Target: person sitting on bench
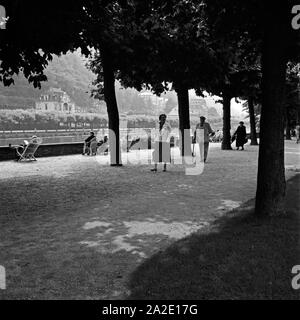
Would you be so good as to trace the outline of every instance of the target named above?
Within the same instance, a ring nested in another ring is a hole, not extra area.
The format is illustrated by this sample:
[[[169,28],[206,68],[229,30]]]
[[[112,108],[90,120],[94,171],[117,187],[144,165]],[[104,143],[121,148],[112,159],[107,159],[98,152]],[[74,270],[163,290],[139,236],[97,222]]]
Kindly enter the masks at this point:
[[[108,153],[108,137],[106,136],[104,136],[104,139],[99,141],[98,144],[98,148],[100,148],[99,151],[100,155],[102,153],[105,155],[109,154]]]
[[[83,152],[82,154],[85,155],[85,154],[89,155],[90,153],[90,144],[92,140],[96,138],[94,132],[90,132],[90,136],[86,139],[85,138]]]

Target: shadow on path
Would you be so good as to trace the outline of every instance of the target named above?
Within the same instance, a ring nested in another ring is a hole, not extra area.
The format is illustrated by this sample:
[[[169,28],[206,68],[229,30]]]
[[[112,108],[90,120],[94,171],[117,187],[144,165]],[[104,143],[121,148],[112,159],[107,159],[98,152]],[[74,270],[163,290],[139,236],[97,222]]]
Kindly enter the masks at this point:
[[[293,290],[291,286],[292,275],[291,270],[294,265],[300,265],[300,203],[299,199],[300,189],[300,174],[288,181],[288,190],[286,202],[287,215],[283,217],[259,219],[253,216],[253,199],[240,208],[229,213],[204,231],[196,233],[175,243],[166,250],[155,255],[146,261],[131,274],[129,285],[130,295],[129,299],[261,299],[300,299],[300,291]]]

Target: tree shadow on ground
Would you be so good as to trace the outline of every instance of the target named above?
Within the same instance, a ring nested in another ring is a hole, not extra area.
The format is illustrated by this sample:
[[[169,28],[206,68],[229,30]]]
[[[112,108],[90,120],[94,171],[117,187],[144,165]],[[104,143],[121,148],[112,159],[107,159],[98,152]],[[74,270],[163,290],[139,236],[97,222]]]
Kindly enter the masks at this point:
[[[300,174],[288,181],[288,190],[286,202],[287,216],[281,217],[258,219],[253,214],[254,201],[252,200],[221,218],[208,228],[192,235],[175,243],[164,251],[153,256],[136,269],[130,278],[129,287],[131,294],[128,299],[149,299],[153,300],[172,299],[300,299],[300,291],[293,290],[291,285],[292,277],[291,269],[295,265],[300,265],[300,203],[299,199],[300,185]]]

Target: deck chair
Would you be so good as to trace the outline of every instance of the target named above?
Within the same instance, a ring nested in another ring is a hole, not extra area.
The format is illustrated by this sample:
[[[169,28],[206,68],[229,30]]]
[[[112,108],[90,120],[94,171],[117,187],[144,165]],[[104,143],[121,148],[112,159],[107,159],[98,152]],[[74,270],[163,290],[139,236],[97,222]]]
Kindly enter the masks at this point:
[[[105,142],[99,146],[98,147],[97,152],[98,154],[102,154],[107,155],[108,153],[108,149],[109,147],[108,142]]]
[[[131,139],[133,140],[129,141],[128,151],[129,153],[129,150],[133,148],[134,145],[138,144],[141,140],[140,138],[134,138],[136,139]],[[138,146],[135,147],[138,149],[141,149],[142,147],[141,145],[140,148],[138,148]]]
[[[34,156],[35,153],[42,142],[42,139],[35,139],[34,141],[30,141],[24,148],[23,150],[16,149],[16,151],[19,157],[18,161],[26,160],[33,161],[37,161],[37,160]]]

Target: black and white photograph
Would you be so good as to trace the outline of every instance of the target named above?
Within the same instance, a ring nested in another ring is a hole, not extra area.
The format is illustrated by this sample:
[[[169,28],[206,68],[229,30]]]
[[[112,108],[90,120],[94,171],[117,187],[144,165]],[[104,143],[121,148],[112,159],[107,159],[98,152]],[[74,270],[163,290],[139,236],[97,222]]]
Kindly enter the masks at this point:
[[[28,301],[79,300],[98,302],[97,319],[131,319],[160,315],[197,316],[201,315],[201,301],[216,300],[300,300],[300,0],[294,0],[148,0],[0,0],[0,300]],[[137,304],[147,301],[142,309]]]

